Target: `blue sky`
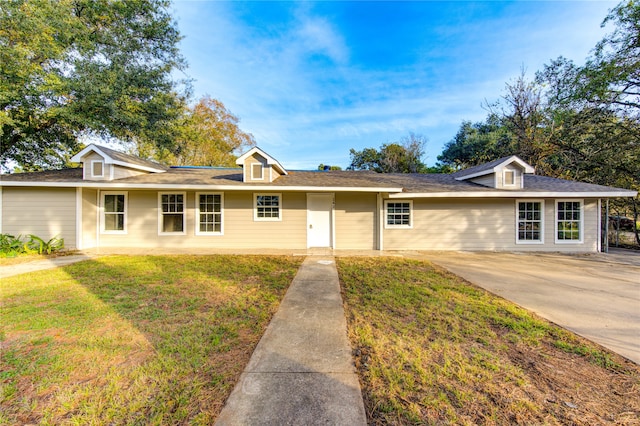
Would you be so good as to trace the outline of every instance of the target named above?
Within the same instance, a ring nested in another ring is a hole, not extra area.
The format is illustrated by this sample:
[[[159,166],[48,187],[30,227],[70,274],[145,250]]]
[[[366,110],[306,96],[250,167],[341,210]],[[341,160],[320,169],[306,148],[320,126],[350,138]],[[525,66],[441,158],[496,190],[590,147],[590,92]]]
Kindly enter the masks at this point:
[[[412,132],[423,135],[429,140],[423,162],[434,164],[445,143],[453,138],[463,120],[480,121],[487,116],[483,101],[495,101],[504,93],[505,83],[518,77],[523,66],[530,78],[547,63],[561,55],[581,64],[595,45],[611,28],[600,29],[600,23],[616,2],[591,1],[375,2],[240,2],[176,0],[171,8],[183,37],[181,49],[189,64],[187,75],[193,79],[194,98],[208,95],[219,100],[240,119],[240,128],[253,134],[258,145],[290,169],[314,169],[321,163],[346,167],[349,163],[349,148],[379,147],[384,143],[396,141]]]

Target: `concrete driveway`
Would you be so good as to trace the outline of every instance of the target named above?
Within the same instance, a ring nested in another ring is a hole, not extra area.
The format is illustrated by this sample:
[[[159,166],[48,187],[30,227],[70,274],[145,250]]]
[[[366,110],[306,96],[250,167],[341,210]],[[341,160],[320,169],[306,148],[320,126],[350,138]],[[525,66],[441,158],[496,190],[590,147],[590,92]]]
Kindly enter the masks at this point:
[[[516,303],[561,326],[602,345],[640,364],[640,252],[614,250],[609,254],[574,255],[554,254],[477,253],[465,252],[425,252],[424,257],[436,264],[491,292]]]

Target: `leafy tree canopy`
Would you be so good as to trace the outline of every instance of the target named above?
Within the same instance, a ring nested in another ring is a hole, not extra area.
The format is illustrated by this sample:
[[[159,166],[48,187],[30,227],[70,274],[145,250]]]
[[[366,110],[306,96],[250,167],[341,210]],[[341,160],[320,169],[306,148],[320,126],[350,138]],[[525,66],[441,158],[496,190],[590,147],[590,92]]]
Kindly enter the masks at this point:
[[[135,0],[121,1],[99,0],[6,0],[0,3],[0,167],[14,161],[26,171],[65,165],[66,158],[79,147],[78,136],[91,134],[130,142],[139,138],[153,141],[158,147],[171,148],[175,143],[175,128],[171,123],[183,111],[187,85],[182,86],[171,78],[172,71],[184,69],[185,63],[178,49],[179,33],[168,11],[169,0]]]
[[[410,133],[409,136],[402,138],[400,142],[396,142],[382,145],[379,150],[372,148],[366,148],[361,151],[350,149],[351,162],[347,170],[371,170],[380,173],[425,173],[427,169],[421,159],[424,154],[424,150],[427,140],[424,136]]]
[[[256,144],[253,135],[243,132],[238,126],[239,119],[234,115],[218,100],[205,96],[192,107],[185,106],[171,133],[175,134],[175,143],[168,147],[159,146],[152,141],[139,140],[134,150],[136,155],[147,158],[153,158],[165,164],[182,165],[234,167],[237,155]]]

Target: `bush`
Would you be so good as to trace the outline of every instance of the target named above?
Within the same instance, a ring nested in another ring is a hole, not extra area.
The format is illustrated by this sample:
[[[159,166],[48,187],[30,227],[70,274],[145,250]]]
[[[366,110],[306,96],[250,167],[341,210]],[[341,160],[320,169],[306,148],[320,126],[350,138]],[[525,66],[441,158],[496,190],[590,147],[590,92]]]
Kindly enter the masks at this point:
[[[33,234],[28,235],[24,241],[23,240],[21,235],[15,236],[8,234],[0,234],[0,254],[7,256],[15,256],[21,254],[50,254],[62,250],[64,247],[64,239],[56,236],[47,241]]]

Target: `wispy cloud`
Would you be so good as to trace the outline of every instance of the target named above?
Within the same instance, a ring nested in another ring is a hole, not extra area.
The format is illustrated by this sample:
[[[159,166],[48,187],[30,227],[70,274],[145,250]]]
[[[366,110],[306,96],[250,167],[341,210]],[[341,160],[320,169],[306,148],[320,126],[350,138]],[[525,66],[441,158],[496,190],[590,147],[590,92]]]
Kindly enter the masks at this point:
[[[431,141],[427,159],[432,163],[446,141],[453,137],[462,120],[482,120],[486,114],[481,105],[486,98],[491,101],[499,97],[506,81],[516,76],[523,65],[531,75],[550,59],[563,55],[580,62],[605,32],[598,25],[615,2],[578,2],[382,3],[299,3],[177,2],[175,6],[180,28],[184,35],[183,50],[190,64],[190,75],[195,78],[194,88],[197,96],[208,94],[219,99],[241,119],[240,126],[254,135],[261,146],[290,168],[313,168],[320,162],[347,165],[349,148],[359,149],[399,139],[410,131],[425,134]],[[393,17],[375,15],[390,10],[394,11]]]

